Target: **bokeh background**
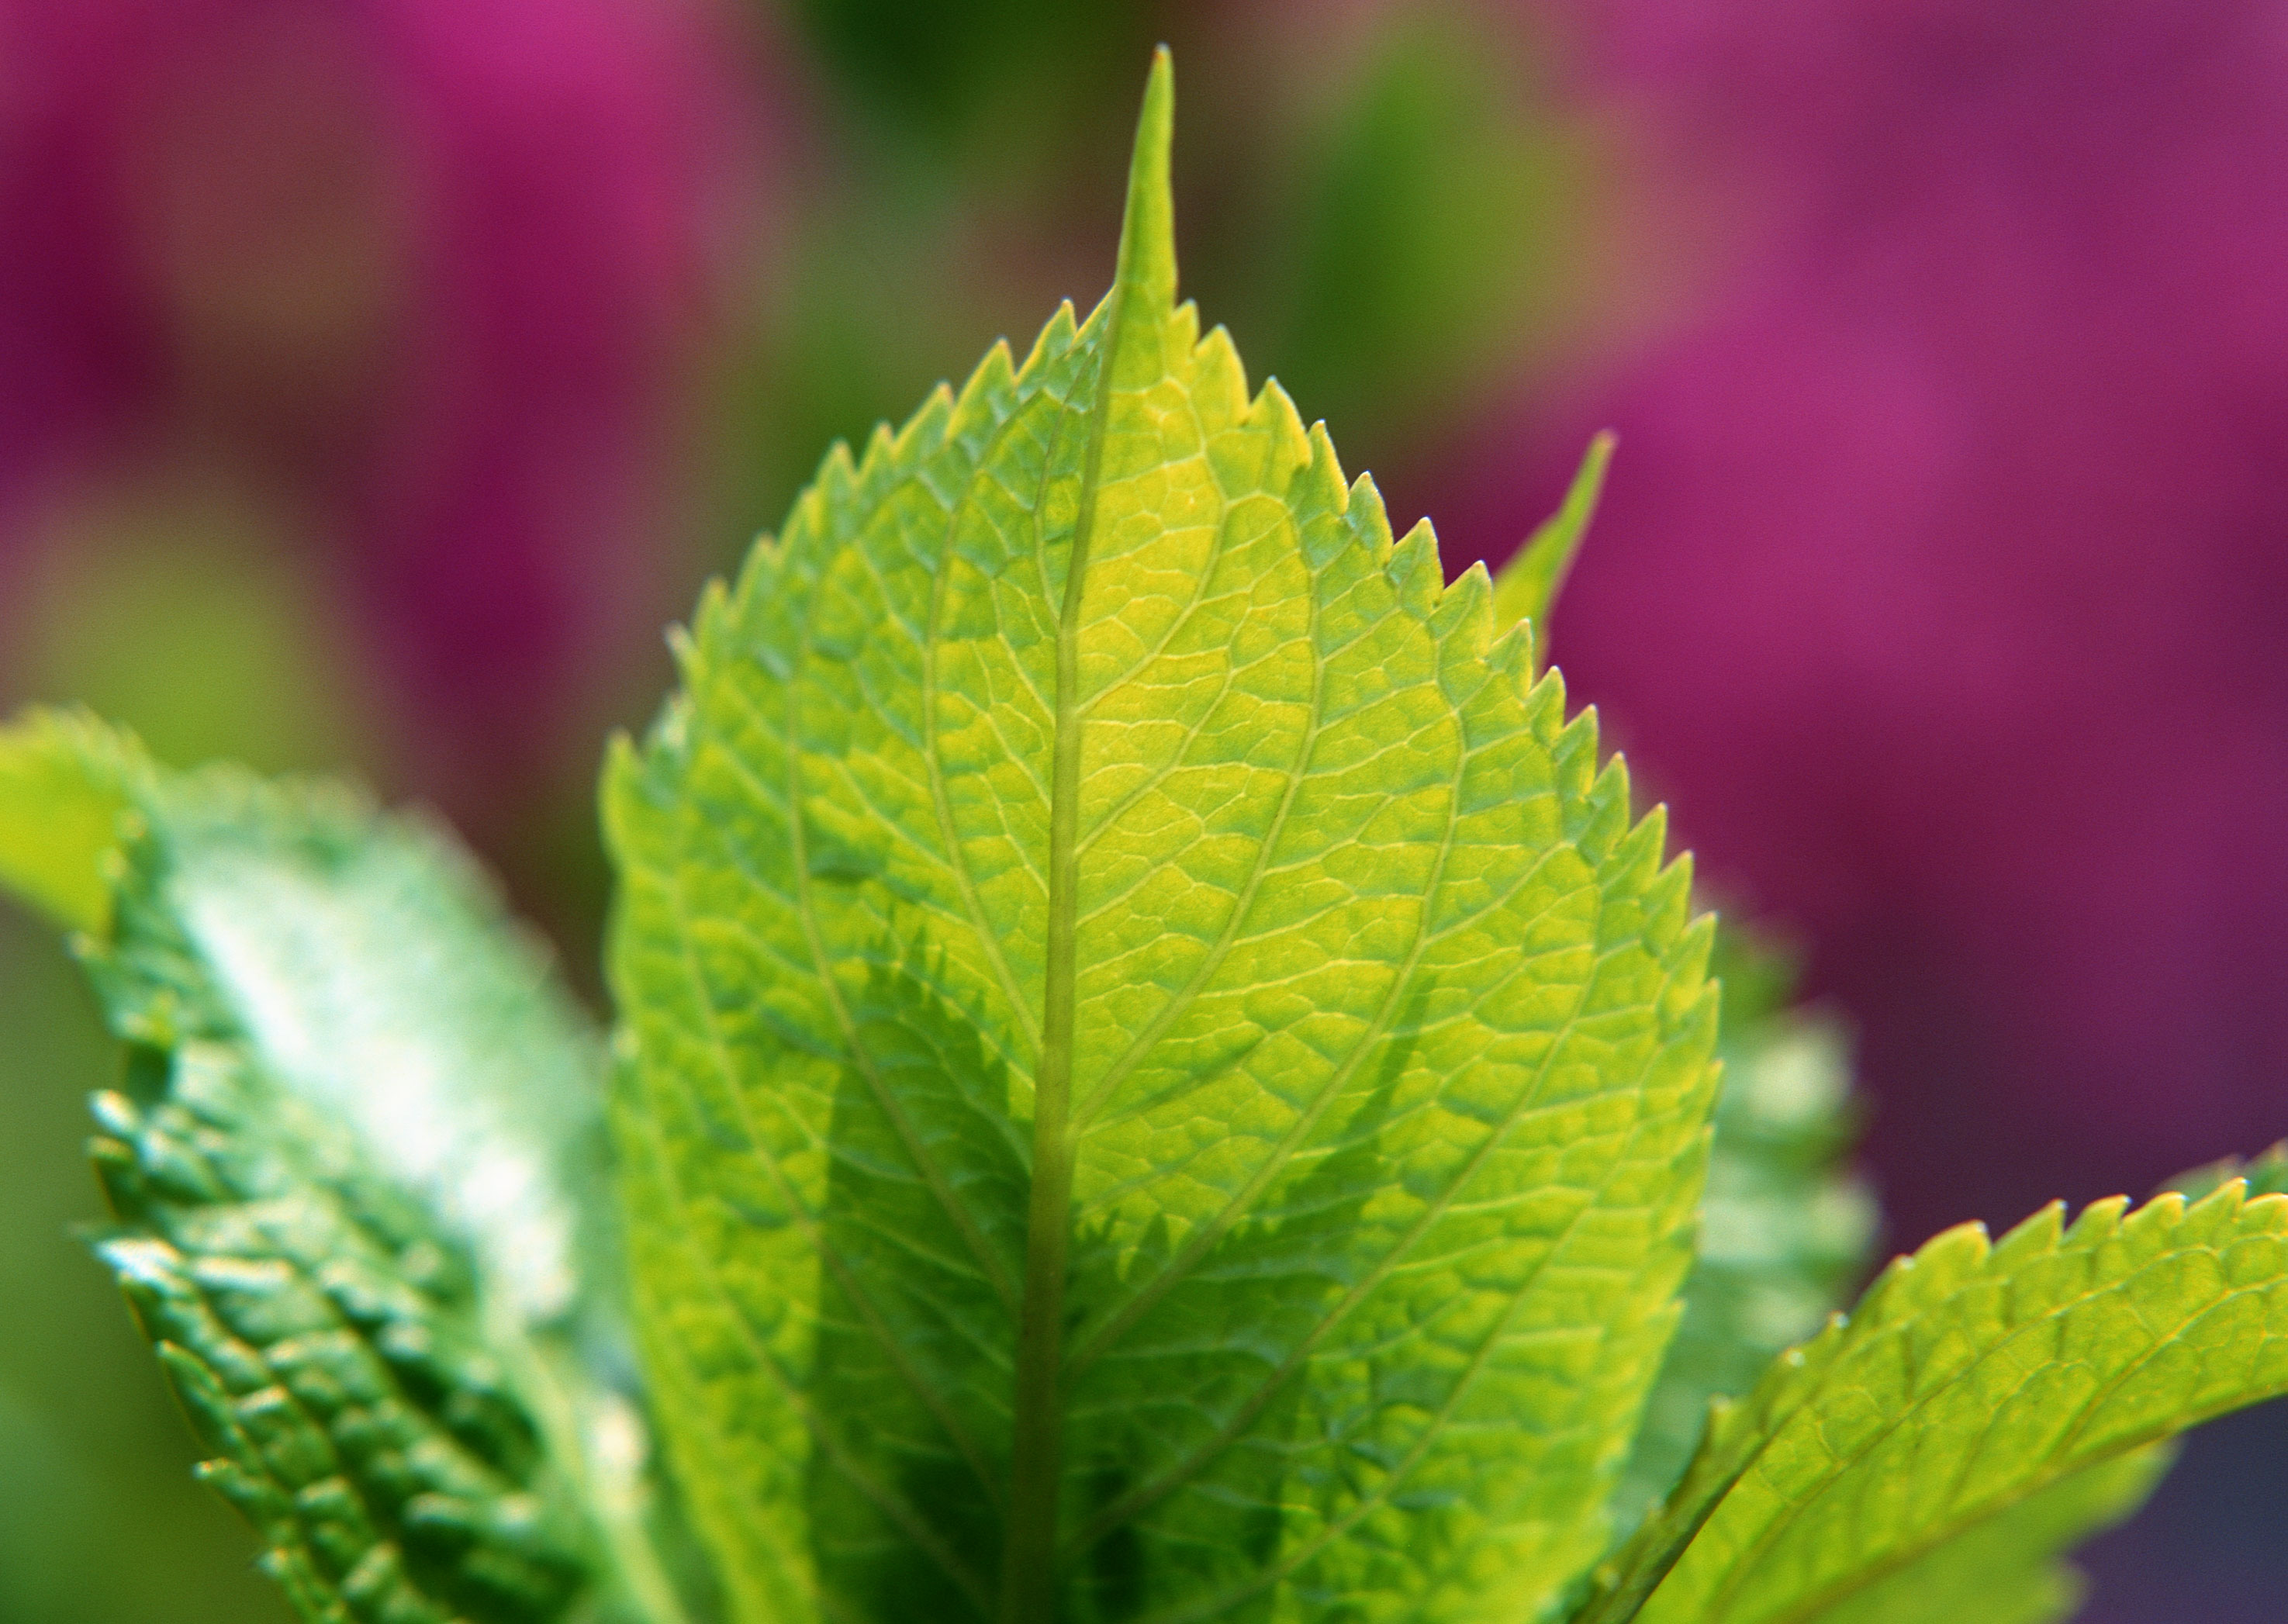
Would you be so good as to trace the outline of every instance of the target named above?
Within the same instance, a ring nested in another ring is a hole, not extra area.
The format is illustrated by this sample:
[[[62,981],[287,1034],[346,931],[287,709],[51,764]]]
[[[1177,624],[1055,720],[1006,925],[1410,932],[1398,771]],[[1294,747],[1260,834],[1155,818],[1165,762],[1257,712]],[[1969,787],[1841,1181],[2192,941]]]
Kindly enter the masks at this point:
[[[1555,657],[1696,852],[1712,896],[1794,936],[1815,994],[1856,1023],[1867,1103],[1866,1160],[1900,1246],[1962,1216],[2006,1224],[2054,1195],[2082,1202],[2288,1134],[2288,6],[2276,0],[0,0],[0,701],[80,699],[139,728],[163,757],[342,769],[442,809],[477,842],[590,993],[605,881],[588,805],[602,731],[647,716],[668,679],[658,630],[780,513],[819,455],[1108,281],[1123,153],[1149,44],[1178,51],[1180,226],[1188,289],[1386,491],[1397,519],[1435,518],[1450,571],[1507,556],[1599,426],[1622,437],[1607,504],[1555,623]],[[188,1478],[189,1444],[115,1294],[71,1232],[99,1216],[79,1153],[84,1093],[110,1062],[62,955],[20,915],[0,913],[0,1620],[26,1624],[267,1624],[285,1612],[250,1572],[250,1539]],[[2288,1419],[2276,1408],[2205,1433],[2147,1517],[2091,1551],[2099,1624],[2276,1621],[2288,1592]]]

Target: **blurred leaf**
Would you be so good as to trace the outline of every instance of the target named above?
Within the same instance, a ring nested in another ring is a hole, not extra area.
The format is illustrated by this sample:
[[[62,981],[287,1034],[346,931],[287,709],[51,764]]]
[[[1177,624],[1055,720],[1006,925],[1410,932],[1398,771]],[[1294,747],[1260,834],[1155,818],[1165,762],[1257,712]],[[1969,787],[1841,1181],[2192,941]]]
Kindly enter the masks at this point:
[[[2249,1195],[2288,1194],[2288,1140],[2273,1145],[2252,1159],[2226,1158],[2178,1176],[2163,1186],[2164,1191],[2175,1191],[2192,1200],[2200,1200],[2233,1179],[2246,1179]]]
[[[1512,374],[1526,345],[1555,326],[1579,269],[1572,242],[1592,170],[1580,138],[1540,101],[1514,34],[1473,7],[1394,8],[1365,56],[1355,86],[1307,141],[1307,206],[1285,241],[1265,245],[1267,254],[1290,269],[1260,296],[1278,300],[1272,365],[1308,415],[1355,424],[1369,435],[1368,461],[1446,432],[1474,391]]]
[[[100,931],[108,924],[119,820],[133,796],[127,778],[136,765],[108,733],[72,713],[38,710],[0,731],[0,886],[14,891],[73,931]]]
[[[81,955],[133,1058],[126,1092],[105,1097],[98,1157],[123,1226],[105,1245],[206,1440],[224,1456],[210,1474],[270,1541],[266,1564],[307,1617],[514,1620],[560,1616],[592,1575],[599,1544],[609,1544],[654,1617],[673,1616],[640,1533],[641,1429],[622,1397],[609,1237],[593,1228],[601,1184],[598,1046],[584,1022],[441,830],[379,814],[338,787],[262,781],[235,769],[163,774],[129,741],[80,719],[36,714],[0,733],[0,775],[28,759],[80,766],[79,793],[123,798],[115,849],[94,863],[112,886],[112,918]]]
[[[1150,31],[1148,9],[1132,0],[1097,0],[1080,5],[1064,0],[798,0],[797,13],[821,55],[863,103],[887,124],[944,148],[982,136],[1003,147],[1037,146],[1087,110],[1102,108],[1110,72],[1124,76]]]
[[[17,680],[28,693],[63,695],[132,729],[171,762],[238,759],[266,770],[335,764],[359,756],[369,725],[337,603],[310,573],[306,548],[258,496],[233,490],[210,468],[123,481],[71,513],[29,581]]]
[[[1625,1535],[1673,1487],[1706,1428],[1711,1399],[1749,1393],[1778,1354],[1813,1333],[1843,1301],[1866,1263],[1877,1221],[1873,1199],[1845,1165],[1852,1138],[1849,1052],[1846,1036],[1831,1016],[1789,1007],[1784,962],[1736,929],[1719,932],[1718,967],[1725,989],[1725,1015],[1717,1053],[1724,1066],[1695,1265],[1684,1289],[1685,1308],[1614,1502],[1617,1529]]]

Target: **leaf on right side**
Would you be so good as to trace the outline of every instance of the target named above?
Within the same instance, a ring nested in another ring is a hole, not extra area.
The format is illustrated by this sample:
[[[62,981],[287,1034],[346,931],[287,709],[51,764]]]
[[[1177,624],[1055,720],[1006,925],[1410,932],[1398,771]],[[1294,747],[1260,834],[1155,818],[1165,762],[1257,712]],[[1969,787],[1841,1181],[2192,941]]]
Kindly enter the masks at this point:
[[[1950,1230],[1886,1271],[1853,1315],[1782,1359],[1745,1403],[1722,1418],[1674,1496],[1617,1558],[1579,1624],[1873,1624],[1934,1619],[1904,1576],[1919,1569],[1932,1593],[2005,1570],[2019,1575],[2015,1618],[2043,1618],[2032,1589],[2059,1548],[2125,1509],[2141,1492],[2127,1459],[2203,1421],[2288,1390],[2288,1198],[2249,1198],[2236,1181],[2195,1204],[2170,1193],[2132,1213],[2121,1198],[2093,1205],[2069,1228],[2053,1206],[1993,1245],[1977,1224]]]
[[[2288,1141],[2276,1143],[2253,1158],[2228,1157],[2178,1176],[2163,1187],[2193,1200],[2202,1199],[2234,1178],[2245,1180],[2250,1195],[2288,1194]]]

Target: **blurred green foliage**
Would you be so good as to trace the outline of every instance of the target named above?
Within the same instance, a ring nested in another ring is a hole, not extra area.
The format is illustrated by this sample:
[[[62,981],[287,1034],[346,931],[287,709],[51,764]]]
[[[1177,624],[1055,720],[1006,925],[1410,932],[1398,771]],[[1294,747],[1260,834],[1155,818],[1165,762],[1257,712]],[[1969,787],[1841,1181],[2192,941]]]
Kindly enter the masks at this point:
[[[1370,463],[1420,450],[1456,427],[1482,391],[1514,373],[1522,354],[1555,329],[1574,297],[1580,263],[1568,228],[1583,209],[1593,170],[1586,142],[1548,111],[1512,31],[1495,31],[1481,13],[1431,6],[1394,13],[1309,141],[1299,208],[1251,260],[1259,273],[1243,296],[1267,327],[1272,366],[1307,414],[1346,424],[1346,441]]]

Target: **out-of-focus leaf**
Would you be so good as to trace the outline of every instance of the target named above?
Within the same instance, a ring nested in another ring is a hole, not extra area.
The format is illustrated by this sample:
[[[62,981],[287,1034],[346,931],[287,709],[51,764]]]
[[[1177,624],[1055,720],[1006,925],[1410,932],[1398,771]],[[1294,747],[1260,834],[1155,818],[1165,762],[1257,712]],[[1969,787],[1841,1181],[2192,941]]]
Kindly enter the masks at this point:
[[[1293,160],[1300,209],[1271,208],[1251,258],[1278,273],[1230,278],[1251,293],[1237,330],[1267,335],[1265,362],[1309,415],[1347,425],[1345,444],[1372,464],[1399,455],[1416,462],[1468,425],[1472,407],[1508,384],[1589,305],[1583,242],[1598,158],[1583,129],[1540,84],[1545,65],[1510,23],[1474,6],[1384,6],[1344,83],[1326,86],[1302,123]]]
[[[382,813],[336,786],[266,782],[233,769],[179,775],[155,769],[132,741],[82,719],[37,714],[0,732],[0,782],[41,782],[68,805],[100,801],[115,808],[107,839],[86,832],[34,877],[52,891],[97,877],[109,898],[75,946],[132,1060],[125,1089],[101,1097],[98,1158],[121,1224],[102,1243],[217,1461],[209,1474],[269,1541],[266,1563],[307,1619],[483,1621],[555,1619],[577,1604],[673,1616],[642,1533],[642,1428],[623,1396],[610,1237],[583,1215],[601,1215],[600,1047],[534,945],[509,926],[473,867],[440,829]],[[608,1550],[628,1589],[598,1584]],[[30,891],[13,863],[0,876]]]
[[[1852,1136],[1848,1042],[1833,1017],[1785,1004],[1789,978],[1781,962],[1737,931],[1720,932],[1717,963],[1725,986],[1726,1017],[1717,1052],[1724,1068],[1695,1266],[1684,1289],[1685,1310],[1615,1501],[1617,1529],[1625,1534],[1674,1485],[1705,1430],[1711,1399],[1747,1394],[1779,1353],[1811,1335],[1844,1300],[1865,1264],[1876,1223],[1875,1202],[1845,1164]]]
[[[131,798],[128,778],[139,766],[105,730],[75,714],[40,710],[0,731],[0,886],[18,894],[72,931],[99,931],[108,923],[118,820]]]
[[[2250,1195],[2288,1194],[2288,1141],[2284,1141],[2249,1159],[2225,1158],[2178,1176],[2163,1187],[2198,1200],[2234,1179],[2245,1179]]]

